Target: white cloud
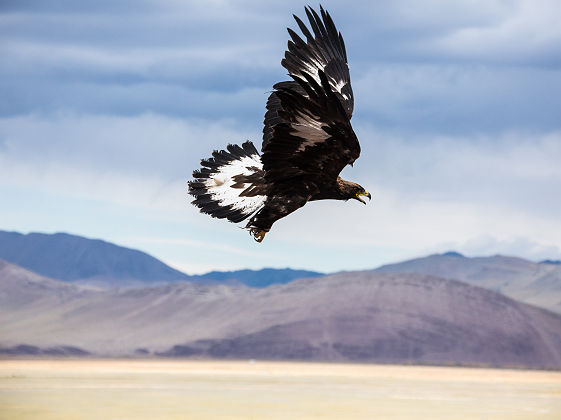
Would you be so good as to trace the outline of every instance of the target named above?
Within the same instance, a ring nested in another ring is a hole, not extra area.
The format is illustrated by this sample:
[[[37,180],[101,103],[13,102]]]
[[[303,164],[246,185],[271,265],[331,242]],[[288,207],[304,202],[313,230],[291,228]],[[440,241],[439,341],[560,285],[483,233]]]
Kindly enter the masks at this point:
[[[207,157],[213,148],[221,148],[230,140],[245,139],[244,130],[226,122],[184,121],[153,115],[126,118],[65,115],[53,120],[35,116],[0,120],[3,146],[0,150],[0,188],[24,190],[65,200],[96,202],[90,213],[66,216],[75,220],[110,217],[98,211],[104,206],[125,206],[139,221],[183,225],[184,233],[175,233],[167,226],[168,238],[155,233],[135,242],[122,235],[115,237],[125,244],[155,250],[158,256],[177,265],[198,271],[186,257],[205,250],[205,256],[197,264],[207,267],[218,254],[214,264],[223,268],[239,268],[242,261],[260,265],[292,265],[332,271],[339,267],[350,269],[356,260],[321,262],[326,257],[320,253],[303,254],[287,263],[284,258],[291,253],[282,248],[296,240],[303,249],[322,249],[325,255],[338,254],[343,245],[349,254],[361,253],[364,265],[372,266],[398,258],[445,250],[440,248],[453,244],[461,251],[484,254],[488,250],[505,253],[519,250],[524,256],[546,258],[547,249],[554,254],[560,246],[561,230],[561,197],[554,192],[561,190],[561,132],[540,133],[506,132],[496,138],[486,136],[458,137],[423,135],[411,141],[408,133],[395,134],[366,125],[357,126],[363,147],[362,156],[353,167],[344,171],[344,177],[359,182],[373,193],[373,200],[367,207],[355,201],[309,203],[302,209],[276,223],[265,246],[255,249],[248,236],[240,234],[235,225],[209,218],[187,204],[186,182],[201,157]],[[472,240],[487,235],[496,239],[494,244],[478,244]],[[368,249],[384,254],[382,258],[363,259]],[[518,237],[539,247],[519,246]],[[239,240],[247,241],[240,249]]]
[[[395,63],[371,63],[369,68],[353,78],[353,88],[355,92],[355,119],[362,121],[374,121],[375,124],[424,132],[449,133],[473,133],[496,132],[507,130],[550,130],[559,128],[559,116],[556,110],[561,108],[561,70],[548,68],[489,66],[481,64],[451,63]]]
[[[561,197],[551,192],[561,189],[561,169],[558,164],[561,159],[561,131],[544,133],[526,132],[506,132],[498,135],[450,136],[423,135],[409,132],[394,134],[361,125],[358,129],[363,147],[363,156],[368,156],[368,167],[363,166],[366,162],[358,161],[356,166],[361,172],[361,178],[370,177],[378,184],[403,193],[410,199],[431,199],[452,201],[462,203],[497,204],[508,209],[527,212],[541,218],[554,219],[561,210]]]
[[[297,239],[305,243],[336,247],[391,249],[395,260],[454,248],[469,254],[483,255],[488,252],[510,254],[542,259],[559,254],[561,247],[561,196],[556,192],[561,190],[561,132],[541,134],[505,133],[497,139],[480,136],[475,138],[425,137],[410,142],[405,135],[399,136],[383,132],[373,132],[363,127],[361,139],[364,151],[354,168],[347,168],[343,177],[359,182],[374,194],[372,202],[366,207],[355,201],[310,203],[303,209],[276,224],[277,236],[286,241]],[[495,239],[493,245],[479,244],[472,239],[486,235]],[[521,247],[520,243],[537,244]]]
[[[211,3],[172,1],[143,3],[132,11],[130,2],[59,2],[52,9],[39,2],[19,12],[17,5],[1,17],[2,56],[0,88],[7,98],[0,106],[0,126],[0,192],[4,202],[0,219],[20,230],[64,230],[136,245],[171,263],[189,269],[289,266],[325,270],[363,268],[452,247],[469,254],[510,253],[541,259],[559,254],[561,199],[561,136],[558,111],[561,107],[559,3],[554,1],[396,1],[355,3],[332,1],[325,4],[346,38],[356,99],[354,125],[363,147],[362,157],[344,173],[374,192],[374,199],[367,207],[357,202],[313,203],[277,223],[263,244],[257,245],[234,225],[209,218],[187,204],[185,182],[201,159],[217,148],[249,138],[259,144],[265,102],[270,85],[286,76],[279,64],[287,38],[284,26],[296,27],[290,13],[304,14],[301,2],[216,1]]]
[[[462,244],[456,244],[456,248],[468,255],[481,256],[493,255],[497,254],[519,256],[524,256],[529,259],[536,261],[548,259],[561,259],[561,245],[550,245],[541,243],[525,237],[517,237],[501,240],[489,235],[482,235],[471,239]]]
[[[251,137],[259,139],[261,133],[257,130],[253,133],[247,128],[227,120],[212,121],[197,119],[186,120],[150,114],[128,117],[68,114],[59,114],[54,116],[31,115],[0,119],[0,137],[3,145],[0,154],[5,160],[2,171],[7,172],[6,165],[24,164],[33,168],[23,168],[20,177],[16,177],[13,182],[31,177],[34,172],[63,171],[73,167],[81,172],[92,172],[92,177],[102,176],[107,172],[120,176],[131,174],[154,177],[158,176],[165,180],[171,180],[190,175],[202,157],[207,157],[213,149],[222,147],[231,142],[240,142]]]
[[[558,23],[561,15],[561,3],[555,0],[523,0],[504,3],[506,11],[496,21],[482,25],[475,25],[457,28],[450,34],[439,39],[434,43],[433,47],[454,56],[477,58],[483,58],[493,61],[509,61],[520,62],[526,60],[549,61],[552,57],[561,55],[561,28]],[[556,64],[561,63],[557,57]]]
[[[49,232],[55,225],[57,230],[68,230],[70,226],[80,226],[78,233],[86,233],[106,221],[109,233],[113,225],[118,222],[114,217],[123,217],[118,208],[126,208],[140,228],[143,220],[157,220],[163,223],[182,223],[198,214],[197,210],[188,204],[192,199],[187,193],[187,182],[203,157],[209,157],[213,149],[225,147],[227,143],[244,141],[249,136],[246,130],[230,122],[187,121],[148,114],[135,117],[120,117],[60,115],[55,118],[32,116],[0,119],[0,194],[15,205],[17,201],[36,202],[41,197],[49,197],[50,215],[41,212],[41,219]],[[10,220],[18,220],[18,225],[23,223],[20,216],[5,205],[1,212],[11,212],[11,217],[0,217],[6,223]],[[81,210],[70,214],[62,211],[65,202]],[[212,224],[211,218],[202,218],[198,225]],[[20,190],[25,198],[17,198]]]
[[[114,47],[106,45],[98,46],[86,46],[67,42],[63,44],[32,41],[13,41],[4,43],[2,50],[4,57],[9,58],[4,66],[15,69],[22,66],[41,67],[43,71],[62,72],[69,68],[87,73],[98,72],[105,74],[123,72],[145,76],[174,78],[181,80],[195,71],[207,71],[219,66],[225,67],[235,65],[252,66],[273,67],[273,62],[269,60],[265,61],[261,58],[270,50],[269,46],[258,42],[233,45],[228,44],[211,48],[199,45],[189,45],[174,47],[157,46],[132,48],[127,46]]]

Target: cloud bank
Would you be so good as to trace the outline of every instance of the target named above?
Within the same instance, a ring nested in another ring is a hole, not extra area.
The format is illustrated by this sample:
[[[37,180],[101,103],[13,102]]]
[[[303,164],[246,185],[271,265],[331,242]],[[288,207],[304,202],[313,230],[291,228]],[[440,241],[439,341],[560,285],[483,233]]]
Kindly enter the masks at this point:
[[[368,187],[375,194],[370,206],[338,202],[312,203],[279,223],[260,247],[236,226],[201,215],[187,203],[186,182],[199,160],[229,143],[251,139],[259,145],[266,97],[275,82],[286,79],[286,71],[279,65],[287,41],[286,26],[296,27],[290,13],[304,14],[300,2],[213,1],[209,2],[139,1],[4,1],[0,7],[0,95],[0,162],[1,228],[25,231],[64,231],[111,240],[141,248],[187,271],[272,266],[288,266],[326,271],[366,268],[420,254],[456,249],[467,254],[511,253],[532,259],[561,258],[561,169],[561,28],[554,20],[561,14],[561,6],[556,1],[429,1],[413,3],[406,1],[355,2],[350,9],[345,2],[325,2],[346,41],[355,98],[354,126],[363,146],[362,157],[342,174]]]

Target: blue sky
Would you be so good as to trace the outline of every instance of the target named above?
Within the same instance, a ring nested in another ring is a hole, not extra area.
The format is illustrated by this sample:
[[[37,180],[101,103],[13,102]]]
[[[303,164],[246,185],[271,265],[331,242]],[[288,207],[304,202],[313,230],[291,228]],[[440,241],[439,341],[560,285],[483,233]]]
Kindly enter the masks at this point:
[[[332,15],[346,42],[355,99],[353,125],[363,147],[361,158],[342,175],[363,185],[374,194],[368,207],[356,202],[314,202],[277,223],[262,244],[257,244],[238,226],[197,213],[186,193],[186,183],[201,158],[229,143],[250,139],[260,145],[265,102],[272,85],[288,76],[280,65],[287,39],[286,26],[296,27],[291,14],[303,15],[303,1],[72,1],[2,1],[0,7],[0,230],[67,232],[141,249],[190,274],[216,269],[290,267],[329,271],[371,268],[387,262],[454,249],[469,255],[510,254],[532,259],[561,258],[561,27],[561,3],[555,0],[501,1],[406,1],[322,2]]]

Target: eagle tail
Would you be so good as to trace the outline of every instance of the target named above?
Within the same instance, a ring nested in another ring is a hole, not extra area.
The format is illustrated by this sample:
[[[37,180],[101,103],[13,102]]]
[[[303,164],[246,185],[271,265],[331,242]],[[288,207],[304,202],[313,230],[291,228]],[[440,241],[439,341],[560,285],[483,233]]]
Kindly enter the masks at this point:
[[[262,208],[267,196],[268,187],[264,179],[263,167],[260,156],[252,142],[247,141],[240,145],[228,145],[226,150],[214,151],[211,158],[201,160],[201,168],[193,172],[194,180],[188,182],[189,193],[196,198],[192,203],[199,208],[201,212],[217,218],[225,218],[234,223],[241,222]]]

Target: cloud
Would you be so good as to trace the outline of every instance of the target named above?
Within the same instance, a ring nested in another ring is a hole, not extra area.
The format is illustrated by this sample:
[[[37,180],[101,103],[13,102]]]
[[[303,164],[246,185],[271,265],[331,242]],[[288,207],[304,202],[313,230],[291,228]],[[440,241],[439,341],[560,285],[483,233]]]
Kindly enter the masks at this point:
[[[416,64],[391,63],[372,65],[369,70],[354,80],[355,102],[355,120],[368,121],[378,125],[428,132],[468,133],[497,132],[512,129],[554,130],[559,128],[559,114],[556,110],[561,109],[561,71],[548,69],[514,67],[510,68],[461,64]]]
[[[408,132],[397,132],[365,124],[356,127],[362,143],[362,155],[353,168],[344,169],[343,177],[362,183],[374,195],[368,207],[356,202],[315,202],[277,222],[267,239],[273,243],[259,249],[265,256],[252,259],[251,264],[288,265],[332,271],[342,268],[351,269],[359,257],[363,268],[404,257],[446,250],[445,245],[474,253],[491,249],[505,253],[517,249],[508,244],[520,237],[541,244],[540,252],[526,248],[528,257],[545,256],[545,250],[555,250],[561,235],[561,197],[554,192],[561,190],[561,132],[532,133],[506,132],[496,136],[453,136],[425,134],[411,141]],[[171,226],[166,244],[161,244],[163,258],[179,263],[181,256],[170,257],[173,248],[188,249],[189,256],[197,243],[215,243],[205,248],[206,258],[210,260],[219,252],[221,268],[240,267],[256,250],[236,247],[240,239],[254,245],[231,224],[199,214],[188,202],[185,183],[201,157],[209,156],[211,150],[252,136],[248,129],[231,121],[184,120],[151,114],[131,117],[83,116],[66,114],[51,118],[35,116],[0,119],[0,188],[26,191],[31,195],[47,194],[63,202],[81,200],[94,204],[91,209],[68,215],[55,223],[79,223],[96,217],[98,230],[103,220],[110,226],[123,215],[112,209],[115,205],[154,223],[183,225],[188,239],[178,237]],[[498,241],[493,247],[469,245],[473,239],[488,234]],[[348,261],[322,262],[329,253],[350,254]],[[296,239],[303,252],[298,259],[284,247],[293,247]],[[158,249],[156,239],[137,244]],[[133,247],[129,234],[116,236]],[[224,237],[218,248],[215,240]],[[211,263],[199,257],[205,266]],[[311,248],[318,250],[309,256]]]
[[[30,169],[21,170],[21,177],[12,178],[13,182],[22,182],[34,172],[46,173],[52,170],[60,171],[65,168],[85,173],[91,172],[93,177],[100,174],[109,173],[172,180],[187,177],[198,164],[201,158],[209,155],[213,149],[224,147],[227,143],[243,141],[250,138],[257,139],[259,145],[260,127],[254,131],[231,120],[204,120],[198,119],[184,120],[153,114],[146,114],[128,117],[67,114],[52,116],[32,115],[0,119],[0,138],[3,145],[0,155],[5,161],[2,169],[6,172],[6,165],[24,165]]]
[[[429,0],[421,2],[400,1],[365,3],[360,6],[360,19],[356,19],[356,9],[337,10],[337,14],[355,22],[345,32],[347,38],[352,39],[351,50],[359,60],[368,60],[419,63],[467,62],[490,65],[520,64],[541,67],[560,66],[559,58],[561,35],[555,20],[561,11],[559,3],[554,0],[511,0],[501,1],[461,0],[452,2],[444,0]],[[371,48],[364,48],[366,39]]]
[[[152,112],[188,118],[210,116],[263,118],[267,92],[286,73],[279,64],[286,41],[284,25],[279,23],[277,32],[269,31],[271,16],[256,16],[247,10],[243,14],[229,3],[217,4],[218,9],[196,3],[151,2],[149,7],[131,7],[125,19],[118,8],[101,2],[98,7],[85,7],[87,12],[73,13],[74,7],[68,3],[66,12],[57,3],[51,11],[39,4],[36,10],[23,4],[23,10],[12,10],[1,15],[0,35],[3,40],[0,50],[2,56],[0,89],[5,99],[0,106],[0,114],[7,116],[41,112],[45,114],[62,111],[127,115]],[[247,92],[251,92],[254,99],[248,101]],[[256,32],[267,36],[254,37]],[[247,104],[249,111],[242,111]]]
[[[371,204],[332,202],[312,203],[277,224],[262,245],[256,245],[234,225],[199,214],[188,202],[184,184],[201,158],[229,143],[250,139],[259,145],[267,95],[274,83],[287,77],[280,63],[287,42],[286,25],[296,29],[291,13],[304,16],[301,1],[143,1],[62,1],[3,1],[0,10],[0,93],[0,187],[3,227],[21,230],[64,230],[138,246],[180,267],[252,268],[289,266],[329,271],[372,267],[390,261],[455,248],[468,254],[515,253],[535,259],[558,255],[560,237],[561,139],[558,111],[561,107],[559,7],[555,1],[390,1],[353,3],[329,1],[325,4],[346,39],[356,103],[353,124],[362,144],[362,157],[343,176],[361,183],[375,194]]]
[[[359,182],[373,194],[373,200],[367,207],[355,202],[324,202],[312,203],[275,225],[276,237],[288,242],[295,238],[312,246],[322,245],[357,250],[371,249],[377,253],[384,248],[392,254],[394,260],[453,249],[471,254],[482,255],[491,250],[495,253],[511,254],[544,259],[549,251],[554,255],[559,254],[561,233],[561,196],[555,192],[561,190],[561,133],[504,133],[497,139],[483,136],[471,137],[425,137],[411,141],[403,134],[373,130],[366,127],[357,127],[363,147],[362,155],[353,168],[346,168],[343,173],[344,178]],[[495,239],[493,246],[472,242],[485,234]],[[539,244],[525,247],[520,246],[522,239],[525,243]]]
[[[502,62],[525,63],[529,61],[540,65],[560,67],[561,63],[561,33],[557,18],[561,13],[561,4],[554,0],[527,1],[515,1],[504,3],[506,13],[499,19],[491,24],[481,25],[474,25],[458,28],[449,34],[435,41],[432,47],[453,57],[460,57],[480,60],[484,59],[491,62]]]
[[[93,194],[95,185],[103,185],[104,176],[114,178],[110,185],[123,185],[123,190],[134,185],[163,185],[186,181],[202,157],[209,156],[212,150],[222,148],[227,144],[252,139],[259,148],[261,134],[257,128],[245,127],[231,120],[186,120],[151,114],[129,117],[90,116],[62,114],[53,118],[39,116],[17,117],[0,119],[0,157],[3,161],[4,182],[59,188],[69,192]],[[411,200],[453,201],[459,203],[498,203],[502,206],[526,211],[542,218],[553,218],[561,208],[561,198],[551,192],[561,188],[561,131],[541,133],[509,131],[496,135],[455,136],[419,134],[412,140],[408,131],[396,132],[366,124],[358,124],[355,128],[361,140],[363,152],[355,167],[346,169],[345,176],[358,178],[361,182],[396,191]],[[91,186],[86,192],[80,187],[84,183]],[[98,194],[103,194],[104,187],[100,186]],[[125,197],[124,191],[114,196]]]
[[[518,256],[522,255],[531,260],[538,261],[549,259],[561,259],[561,246],[549,245],[537,242],[531,239],[523,237],[517,237],[505,240],[501,240],[489,235],[482,235],[471,239],[462,244],[457,245],[457,249],[469,255],[485,256],[498,254],[507,255]]]
[[[261,121],[267,92],[275,82],[287,78],[280,64],[287,38],[284,26],[296,27],[290,13],[304,14],[300,2],[252,2],[215,1],[213,5],[177,1],[131,3],[127,1],[103,2],[34,2],[10,3],[5,5],[0,32],[3,38],[0,89],[6,99],[0,106],[0,113],[4,116],[63,111],[116,115],[135,115],[152,112],[173,116],[242,119],[246,121]],[[461,131],[502,130],[512,124],[520,128],[552,129],[558,119],[554,110],[561,106],[560,68],[554,64],[561,44],[557,25],[551,23],[559,7],[552,1],[502,1],[488,2],[468,0],[451,3],[446,1],[357,3],[352,9],[339,2],[326,4],[345,36],[357,100],[357,116],[391,126],[408,126],[423,130],[442,129]]]
[[[189,237],[210,241],[221,230],[226,228],[207,217],[198,218],[198,211],[188,203],[192,200],[187,193],[187,182],[202,157],[208,157],[214,148],[224,147],[228,142],[238,142],[249,136],[247,131],[228,121],[187,121],[154,115],[127,117],[61,115],[55,118],[33,116],[0,119],[0,137],[3,145],[0,149],[0,189],[3,199],[2,213],[3,227],[19,230],[65,231],[117,241],[119,237],[143,234],[161,236],[164,231],[171,235],[181,232]]]
[[[359,161],[355,166],[360,172],[361,180],[368,178],[376,184],[399,192],[410,199],[429,199],[453,201],[463,205],[467,203],[494,204],[509,209],[531,213],[536,217],[555,220],[561,209],[561,197],[551,192],[561,189],[561,169],[558,164],[561,158],[561,131],[541,133],[531,132],[506,132],[496,135],[452,136],[418,135],[413,141],[408,137],[415,134],[408,132],[398,133],[375,129],[371,126],[366,125],[357,127],[368,163]]]

